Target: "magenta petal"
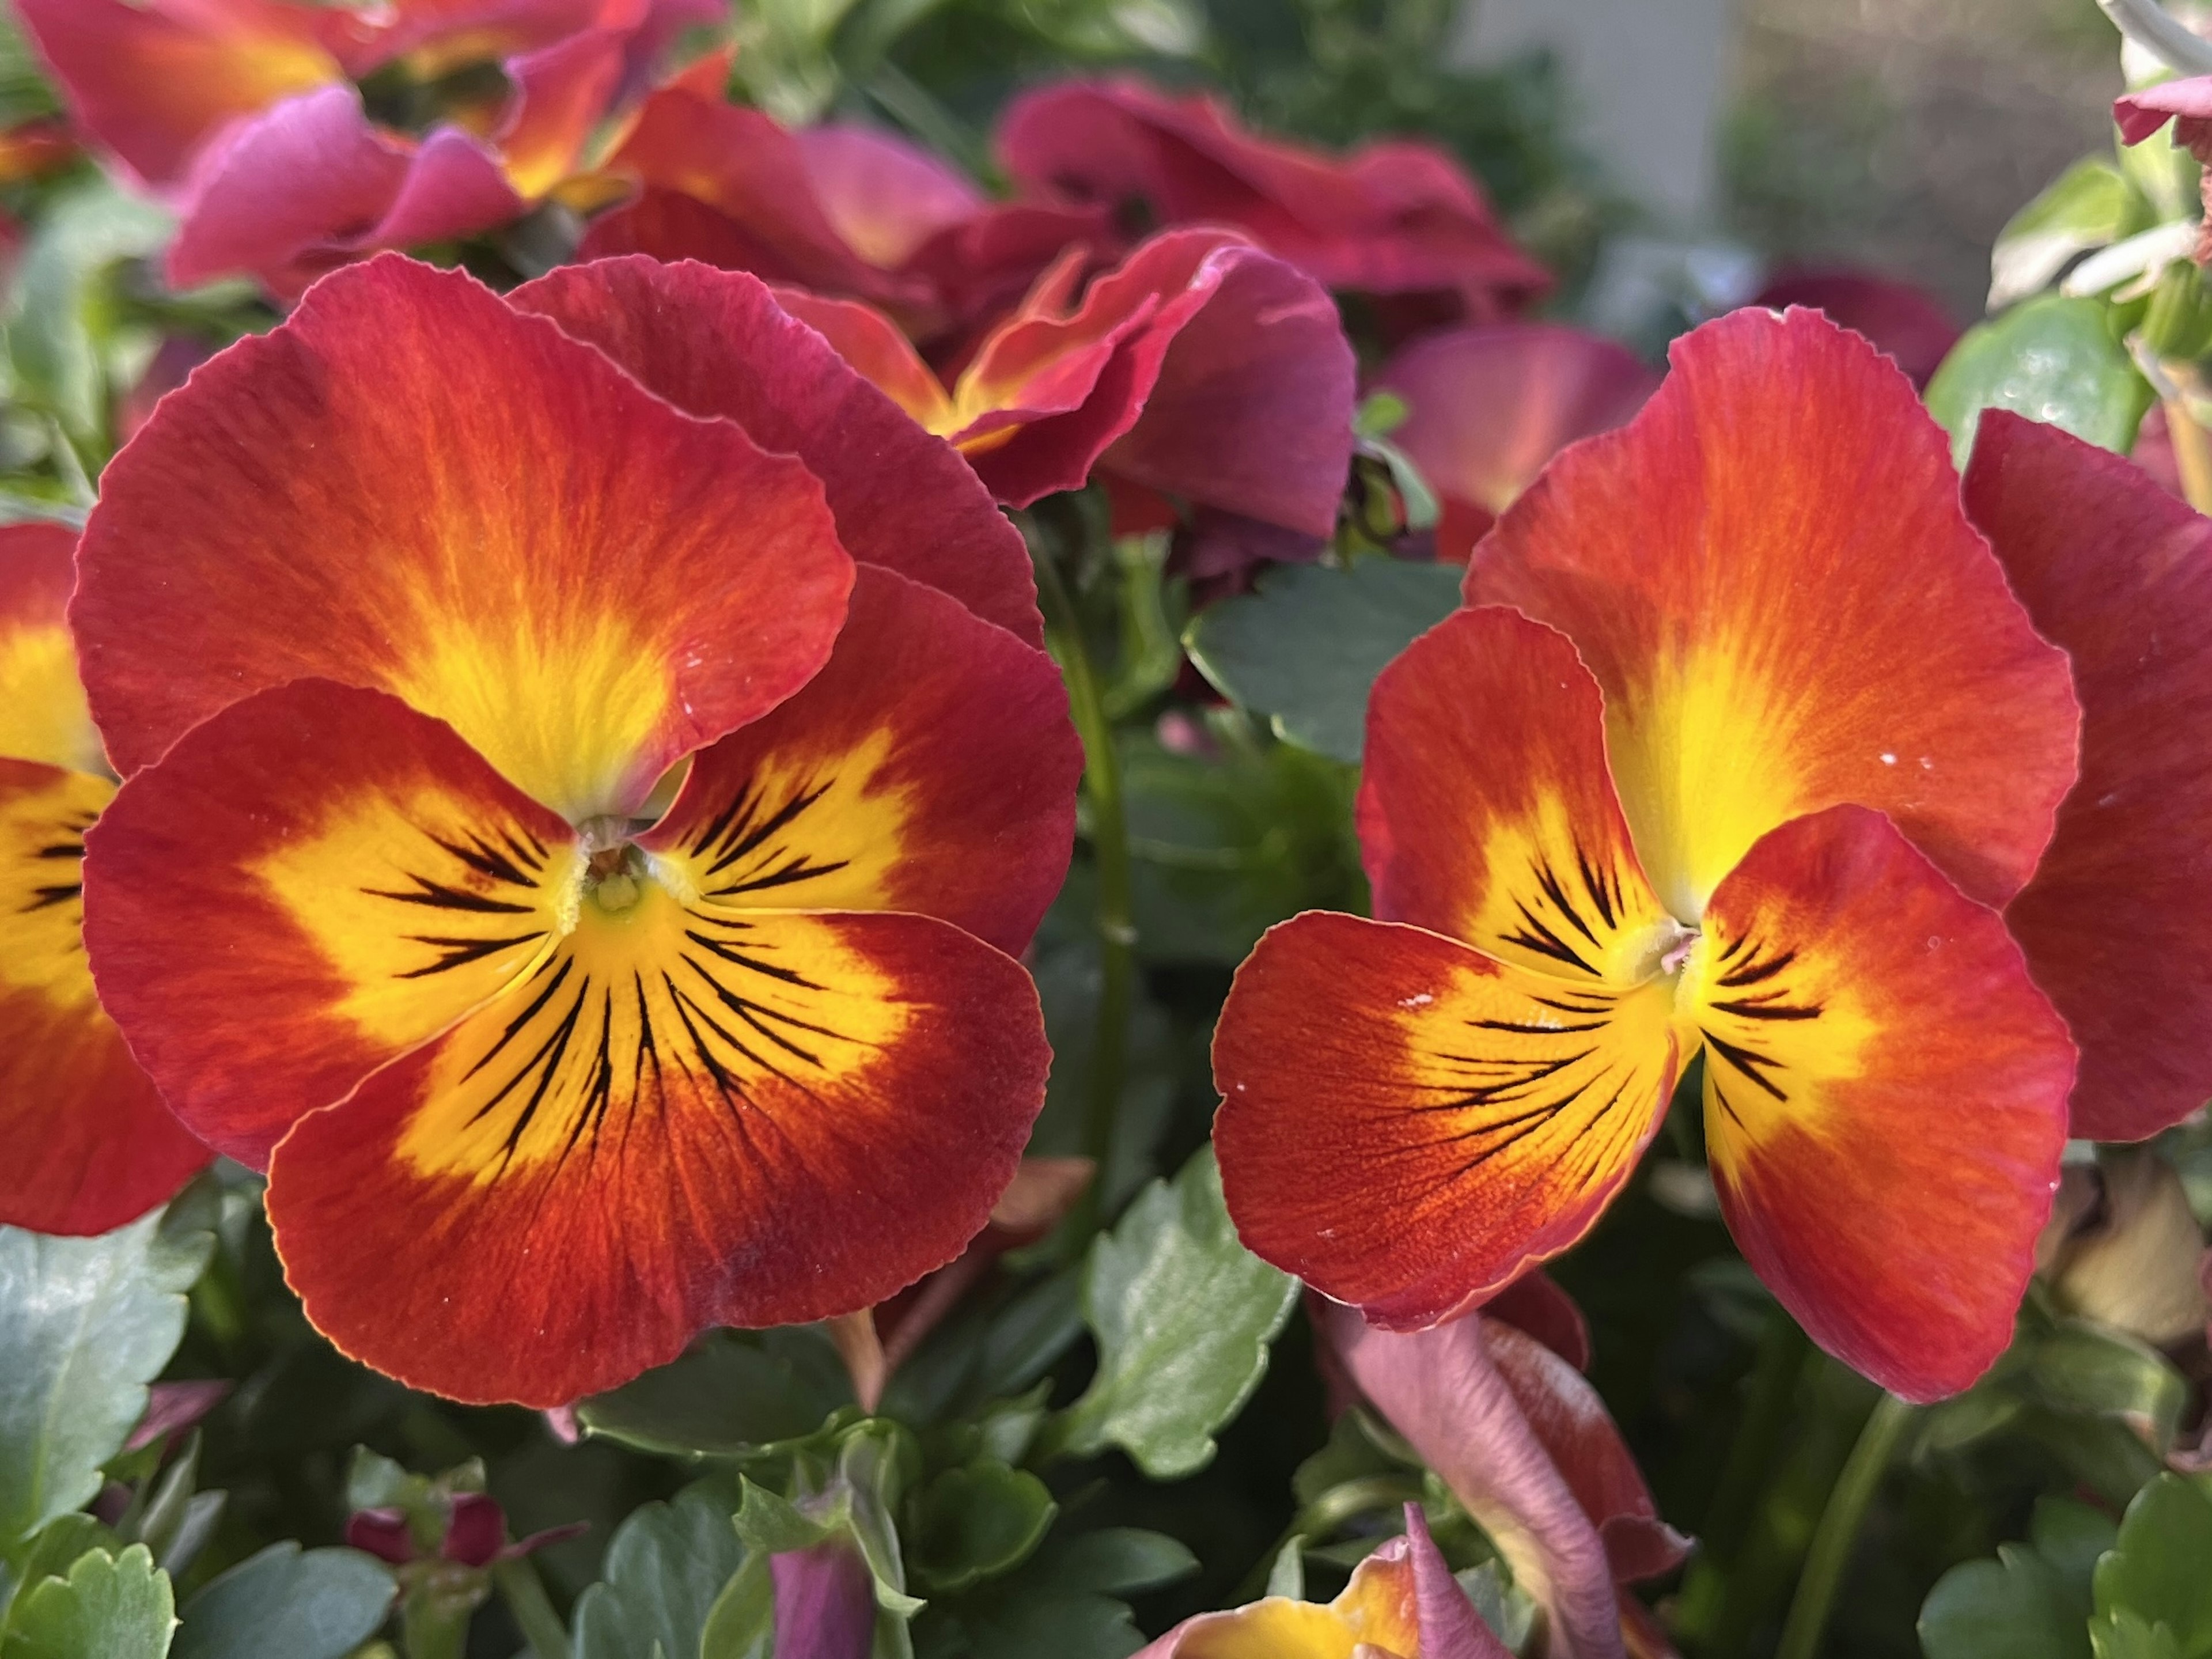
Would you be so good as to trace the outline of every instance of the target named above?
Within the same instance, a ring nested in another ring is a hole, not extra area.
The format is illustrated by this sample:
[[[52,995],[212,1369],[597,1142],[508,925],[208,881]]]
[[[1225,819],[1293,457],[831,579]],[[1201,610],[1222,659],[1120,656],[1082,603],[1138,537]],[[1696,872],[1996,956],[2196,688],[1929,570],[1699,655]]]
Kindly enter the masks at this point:
[[[495,161],[477,140],[454,128],[437,129],[416,150],[371,125],[353,88],[334,85],[289,100],[230,131],[196,170],[182,224],[168,255],[168,278],[179,288],[239,272],[253,276],[280,298],[294,298],[319,276],[360,252],[453,238],[489,228],[517,216],[523,207]]]
[[[2201,119],[2212,117],[2212,76],[2198,76],[2161,83],[2124,94],[2115,101],[2112,112],[2124,143],[2132,145],[2144,141],[2176,117]]]
[[[1419,1659],[1510,1659],[1510,1650],[1481,1619],[1451,1574],[1431,1535],[1419,1504],[1408,1503],[1404,1509],[1414,1582],[1420,1646]]]
[[[486,1493],[464,1492],[454,1495],[440,1553],[446,1559],[473,1567],[484,1567],[499,1554],[506,1538],[506,1520],[501,1506]]]
[[[1555,324],[1498,324],[1455,328],[1424,336],[1395,355],[1375,378],[1375,387],[1396,393],[1407,404],[1407,419],[1389,438],[1415,464],[1447,509],[1439,536],[1438,557],[1463,563],[1480,535],[1559,451],[1572,441],[1624,425],[1660,384],[1660,374],[1618,343]]]
[[[1366,1399],[1438,1474],[1500,1549],[1518,1583],[1544,1607],[1553,1638],[1552,1659],[1625,1659],[1613,1577],[1603,1540],[1521,1409],[1513,1391],[1485,1352],[1483,1322],[1474,1316],[1411,1335],[1373,1329],[1354,1309],[1329,1303],[1319,1317],[1320,1334]]]
[[[397,1508],[377,1508],[356,1511],[348,1518],[343,1537],[347,1545],[395,1565],[405,1565],[415,1559],[415,1547],[405,1514]]]
[[[868,1659],[875,1621],[872,1580],[865,1560],[850,1540],[840,1535],[810,1548],[774,1555],[769,1563],[775,1593],[775,1653],[797,1659]]]
[[[829,123],[793,134],[821,209],[846,242],[868,263],[888,270],[902,264],[932,237],[984,211],[988,200],[975,185],[927,151],[886,132],[854,124]]]
[[[1963,332],[1956,319],[1935,296],[1915,284],[1850,268],[1790,267],[1776,273],[1752,303],[1778,311],[1797,305],[1825,313],[1836,324],[1862,335],[1893,359],[1916,386],[1923,387]]]
[[[135,1450],[154,1443],[156,1439],[196,1425],[229,1394],[234,1384],[222,1379],[152,1383],[147,1409],[126,1443],[125,1450]]]
[[[1213,291],[1169,344],[1141,417],[1103,456],[1101,465],[1126,478],[1169,495],[1307,534],[1325,537],[1332,530],[1352,456],[1356,366],[1334,305],[1321,285],[1290,264],[1253,248],[1230,246],[1207,257]]]

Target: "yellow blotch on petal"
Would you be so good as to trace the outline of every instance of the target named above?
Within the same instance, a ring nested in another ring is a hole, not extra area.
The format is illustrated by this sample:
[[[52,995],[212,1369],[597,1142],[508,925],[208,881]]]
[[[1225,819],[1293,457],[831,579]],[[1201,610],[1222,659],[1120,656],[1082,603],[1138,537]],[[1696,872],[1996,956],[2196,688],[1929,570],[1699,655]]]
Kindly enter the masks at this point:
[[[63,1008],[93,1004],[96,997],[82,941],[81,874],[83,835],[114,794],[114,784],[90,774],[54,769],[42,787],[0,792],[0,934],[7,942],[0,954],[0,987],[35,992]]]
[[[1344,1592],[1327,1606],[1273,1596],[1192,1627],[1176,1649],[1177,1659],[1421,1659],[1412,1571],[1406,1560],[1370,1557],[1359,1565]]]
[[[1785,679],[1778,666],[1755,662],[1748,651],[1708,648],[1662,659],[1648,683],[1607,703],[1607,750],[1613,780],[1642,863],[1668,910],[1685,924],[1696,925],[1714,890],[1760,836],[1808,809],[1803,782],[1790,770],[1788,758],[1803,747],[1794,736],[1799,715],[1782,690]]]
[[[66,628],[57,623],[0,632],[0,757],[30,760],[89,774],[106,771],[105,757],[78,675],[73,644]]]
[[[1677,933],[1640,874],[1606,854],[1587,854],[1566,804],[1556,794],[1543,797],[1533,814],[1500,820],[1493,825],[1482,850],[1482,864],[1489,877],[1480,908],[1465,925],[1461,938],[1497,958],[1547,974],[1594,978],[1618,987],[1632,986],[1652,976],[1660,949]]]
[[[431,1038],[526,970],[574,921],[584,859],[574,845],[546,846],[526,830],[487,823],[482,803],[428,786],[395,794],[377,793],[333,801],[311,830],[282,844],[256,865],[253,872],[317,948],[339,987],[334,1006],[378,1047],[403,1048]]]
[[[616,1147],[640,1115],[701,1107],[729,1115],[736,1134],[782,1134],[755,1095],[830,1097],[898,1040],[915,1015],[894,982],[842,942],[835,925],[799,914],[763,915],[681,901],[657,879],[620,872],[580,903],[574,928],[528,974],[456,1031],[437,1054],[422,1085],[422,1101],[399,1141],[399,1155],[422,1176],[459,1176],[481,1186],[609,1136]]]
[[[1728,938],[1709,933],[1697,941],[1685,964],[1677,996],[1684,1017],[1702,1034],[1705,1056],[1705,1112],[1710,1156],[1714,1164],[1735,1170],[1759,1146],[1784,1132],[1826,1133],[1826,1086],[1863,1075],[1864,1056],[1879,1032],[1877,1022],[1847,964],[1831,954],[1789,939]],[[1815,936],[1816,920],[1808,915],[1802,937]]]
[[[507,780],[573,823],[631,810],[655,779],[637,776],[641,752],[667,711],[672,694],[672,678],[661,662],[662,646],[605,614],[568,617],[548,626],[488,621],[481,629],[457,625],[448,613],[415,626],[419,646],[393,675],[392,689],[415,708],[447,722]]]
[[[726,908],[898,909],[890,878],[908,850],[911,789],[886,775],[895,744],[890,731],[879,728],[851,749],[826,758],[781,750],[763,759],[750,775],[744,792],[726,813],[709,822],[692,845],[670,851],[659,860],[673,886]]]

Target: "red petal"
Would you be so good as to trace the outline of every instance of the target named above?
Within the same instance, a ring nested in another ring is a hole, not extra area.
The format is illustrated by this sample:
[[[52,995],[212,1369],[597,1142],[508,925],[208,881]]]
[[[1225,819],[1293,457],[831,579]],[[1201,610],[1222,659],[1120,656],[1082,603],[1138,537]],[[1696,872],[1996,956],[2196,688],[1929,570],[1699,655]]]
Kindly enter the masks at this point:
[[[632,915],[583,920],[532,976],[438,1042],[378,1073],[343,1104],[304,1118],[276,1150],[267,1200],[278,1249],[310,1319],[344,1352],[413,1386],[464,1400],[549,1406],[605,1389],[673,1358],[703,1327],[810,1322],[873,1304],[960,1253],[1011,1176],[1042,1097],[1048,1057],[1033,985],[1018,964],[942,921],[906,915],[729,911],[678,902],[644,882]]]
[[[1620,1188],[1662,1117],[1679,1066],[1671,985],[1662,980],[1628,991],[1535,974],[1416,928],[1313,911],[1270,930],[1238,971],[1214,1037],[1214,1074],[1224,1100],[1214,1130],[1228,1206],[1243,1242],[1258,1255],[1391,1328],[1416,1328],[1450,1316],[1580,1238]]]
[[[1084,765],[1058,670],[1044,653],[980,621],[947,597],[882,570],[864,569],[835,652],[822,672],[777,709],[699,754],[671,811],[640,841],[713,904],[817,909],[896,909],[940,917],[1010,953],[1022,951],[1063,882],[1073,840],[1075,793]]]
[[[2001,903],[2024,884],[2048,840],[2057,805],[2073,780],[2077,715],[2063,656],[2039,638],[1960,506],[1947,441],[1896,368],[1859,337],[1803,311],[1739,311],[1674,343],[1672,375],[1631,425],[1565,453],[1504,515],[1469,566],[1469,601],[1513,605],[1569,635],[1603,689],[1612,773],[1645,869],[1672,911],[1686,923],[1758,837],[1792,817],[1848,801],[1881,809],[1970,896]]]
[[[1881,813],[1848,805],[1791,823],[1764,837],[1713,896],[1707,931],[1683,975],[1682,1004],[1705,1036],[1706,1141],[1724,1215],[1747,1260],[1816,1342],[1893,1392],[1918,1401],[1953,1394],[1972,1383],[2008,1345],[2057,1177],[2075,1056],[2063,1025],[2033,984],[1999,917],[1961,895]]]
[[[1364,769],[1358,807],[1360,838],[1378,918],[1429,928],[1527,969],[1625,988],[1648,976],[1677,933],[1645,879],[1606,769],[1602,701],[1589,672],[1563,635],[1507,608],[1485,607],[1458,611],[1418,640],[1382,673],[1370,696]]]
[[[0,958],[0,1140],[9,1151],[0,1180],[0,1222],[47,1233],[96,1234],[120,1226],[170,1197],[212,1155],[169,1115],[97,1000],[81,939],[80,860],[82,834],[113,791],[105,780],[26,761],[0,759],[0,915],[8,917],[7,951]]]
[[[332,275],[271,335],[247,338],[200,368],[109,468],[81,551],[79,593],[71,611],[94,712],[125,775],[144,766],[197,720],[254,690],[307,676],[388,690],[452,725],[507,778],[576,821],[635,806],[674,761],[772,708],[818,669],[842,620],[852,571],[814,477],[798,459],[768,454],[734,426],[684,415],[546,320],[520,314],[470,278],[388,256]]]
[[[765,449],[797,455],[821,481],[842,544],[854,556],[940,589],[1033,646],[1043,638],[1025,545],[956,453],[918,428],[809,329],[784,313],[760,282],[742,275],[631,258],[562,268],[509,296],[518,309],[542,313],[614,359],[653,392],[694,415],[733,421]]]
[[[258,695],[208,720],[123,788],[90,838],[85,935],[106,1002],[177,1114],[224,1152],[258,1166],[295,1119],[342,1097],[374,1067],[433,1038],[531,966],[561,927],[581,862],[568,827],[496,776],[451,730],[382,694],[306,680]]]
[[[1751,303],[1778,311],[1796,305],[1822,312],[1838,325],[1857,331],[1893,358],[1916,386],[1924,386],[1963,331],[1944,304],[1917,285],[1852,268],[1792,267],[1777,272]]]
[[[1966,497],[2039,629],[2069,652],[2083,714],[2081,780],[2059,811],[2057,831],[2033,880],[2006,914],[2038,982],[2066,1018],[2083,1054],[2072,1115],[2076,1135],[2107,1139],[2139,1139],[2187,1115],[2212,1091],[2212,796],[2204,734],[2212,729],[2212,526],[2124,462],[2049,427],[2004,414],[1986,419],[1967,477]]]

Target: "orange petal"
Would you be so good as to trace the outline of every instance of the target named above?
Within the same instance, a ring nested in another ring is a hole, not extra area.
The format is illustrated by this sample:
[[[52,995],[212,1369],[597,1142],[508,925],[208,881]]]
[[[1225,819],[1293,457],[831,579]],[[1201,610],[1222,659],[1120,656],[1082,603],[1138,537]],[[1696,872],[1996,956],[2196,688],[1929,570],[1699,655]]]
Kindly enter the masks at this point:
[[[826,657],[843,614],[852,573],[815,477],[795,459],[769,455],[733,426],[684,415],[546,319],[522,315],[468,276],[386,256],[326,277],[286,323],[211,360],[161,406],[107,472],[82,544],[74,621],[94,712],[125,775],[143,767],[194,723],[251,691],[308,676],[388,690],[450,724],[511,782],[575,821],[635,806],[673,761],[765,712],[810,678]]]
[[[74,580],[75,534],[60,526],[27,523],[0,526],[0,755],[93,774],[104,769],[104,756],[78,676],[75,649],[66,625],[65,610]]]
[[[928,431],[941,437],[953,437],[966,422],[946,389],[891,319],[864,302],[830,298],[787,286],[774,290],[779,307],[823,336],[845,362]]]
[[[1714,889],[1759,837],[1788,819],[1848,800],[1882,810],[1971,896],[2002,903],[2028,878],[2074,774],[2076,714],[2063,656],[2038,637],[1984,543],[1963,515],[1945,440],[1898,370],[1864,341],[1812,313],[1741,311],[1677,341],[1669,379],[1631,425],[1564,453],[1502,518],[1469,565],[1469,600],[1513,605],[1572,638],[1605,693],[1611,769],[1647,872],[1673,913],[1692,923]]]
[[[1421,637],[1382,672],[1371,695],[1358,823],[1377,918],[1412,923],[1466,942],[1503,961],[1541,973],[1627,986],[1648,978],[1683,932],[1668,920],[1644,878],[1606,768],[1602,697],[1571,644],[1558,631],[1501,606],[1458,611]]]
[[[590,137],[610,107],[624,70],[629,31],[610,27],[586,30],[513,61],[507,69],[514,83],[514,96],[495,140],[510,183],[520,196],[532,202],[544,198],[577,168]]]
[[[1031,645],[1042,645],[1042,630],[1026,545],[965,463],[947,445],[920,430],[811,330],[781,309],[759,280],[741,273],[628,257],[562,268],[508,296],[516,308],[544,314],[613,359],[652,392],[694,416],[733,422],[764,449],[798,456],[821,481],[842,544],[854,557],[939,588]]]
[[[574,930],[521,981],[441,1040],[380,1072],[343,1103],[302,1120],[275,1152],[267,1199],[278,1250],[310,1319],[344,1352],[412,1385],[459,1399],[549,1407],[616,1385],[677,1355],[701,1328],[811,1321],[866,1307],[951,1259],[984,1224],[1041,1104],[1048,1057],[1034,988],[1019,964],[944,922],[902,914],[726,912],[641,880],[619,913],[586,898]]]
[[[1713,896],[1707,933],[1688,960],[1683,1005],[1705,1036],[1707,1146],[1724,1213],[1748,1261],[1818,1343],[1894,1393],[1922,1401],[1966,1388],[2008,1345],[2058,1173],[2075,1056],[2064,1026],[2037,989],[1999,916],[1961,895],[1881,813],[1849,805],[1789,823],[1763,838]]]
[[[1069,860],[1082,758],[1059,672],[1045,653],[979,620],[949,597],[882,570],[864,567],[845,629],[824,671],[776,710],[698,755],[670,813],[640,841],[679,885],[724,907],[902,910],[939,916],[1010,952],[1022,950],[1060,886]]]
[[[168,1198],[212,1155],[167,1113],[98,1002],[82,941],[81,837],[114,791],[105,779],[28,762],[0,759],[0,907],[8,947],[0,955],[0,1141],[9,1151],[0,1177],[0,1223],[52,1233],[94,1234],[120,1225]]]
[[[2188,1115],[2212,1092],[2212,780],[2204,734],[2212,728],[2212,526],[2148,483],[2133,466],[2051,428],[2000,412],[1985,416],[1966,485],[1968,509],[1989,535],[2037,626],[2069,652],[2084,716],[2081,781],[2059,812],[2057,832],[2034,878],[2006,913],[2037,981],[2067,1020],[2083,1054],[2071,1115],[2075,1135],[2109,1139],[2140,1139]]]
[[[447,727],[381,694],[308,680],[260,694],[213,717],[126,784],[89,838],[86,939],[105,1001],[176,1113],[218,1150],[257,1166],[297,1117],[342,1097],[374,1068],[435,1036],[538,962],[574,907],[582,859],[568,826],[503,781]]]
[[[1535,974],[1418,928],[1315,911],[1271,929],[1238,972],[1215,1036],[1214,1076],[1224,1099],[1214,1130],[1229,1207],[1246,1244],[1258,1254],[1389,1328],[1423,1328],[1479,1299],[1580,1238],[1619,1189],[1662,1120],[1679,1067],[1672,986],[1662,978],[1629,989]]]

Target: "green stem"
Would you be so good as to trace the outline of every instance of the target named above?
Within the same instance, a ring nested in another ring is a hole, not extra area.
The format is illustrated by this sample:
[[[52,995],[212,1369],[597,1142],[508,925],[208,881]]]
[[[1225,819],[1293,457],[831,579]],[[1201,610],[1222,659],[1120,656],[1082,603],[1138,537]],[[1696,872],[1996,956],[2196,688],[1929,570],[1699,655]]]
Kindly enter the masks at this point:
[[[1136,973],[1129,838],[1118,756],[1098,678],[1084,642],[1079,615],[1048,549],[1038,547],[1034,562],[1048,643],[1064,671],[1074,722],[1085,754],[1084,787],[1091,808],[1091,840],[1097,868],[1097,927],[1100,943],[1102,979],[1087,1083],[1083,1149],[1096,1168],[1075,1216],[1075,1237],[1086,1238],[1103,1224],[1108,1164],[1123,1085]]]
[[[1880,1485],[1914,1408],[1893,1395],[1884,1394],[1871,1412],[1828,1498],[1816,1527],[1775,1659],[1815,1659],[1827,1620],[1872,1498]]]
[[[1776,1462],[1776,1455],[1797,1392],[1809,1342],[1794,1319],[1778,1308],[1759,1344],[1741,1421],[1699,1535],[1705,1549],[1723,1562],[1732,1561],[1741,1547],[1765,1479]]]
[[[550,1601],[538,1573],[526,1557],[497,1562],[491,1569],[494,1582],[521,1633],[528,1642],[535,1659],[573,1659],[568,1634]]]

